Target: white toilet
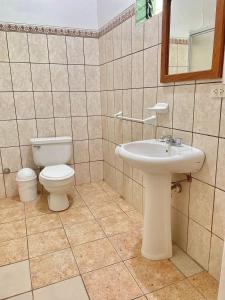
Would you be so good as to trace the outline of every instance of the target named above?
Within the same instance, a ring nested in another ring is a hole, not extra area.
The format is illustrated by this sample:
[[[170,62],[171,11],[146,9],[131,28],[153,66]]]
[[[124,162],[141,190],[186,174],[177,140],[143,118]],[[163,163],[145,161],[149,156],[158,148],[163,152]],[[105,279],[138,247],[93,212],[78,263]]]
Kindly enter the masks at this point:
[[[74,169],[65,164],[70,161],[72,153],[72,137],[51,137],[49,138],[35,138],[31,139],[32,149],[34,161],[36,165],[40,167],[44,167],[44,169],[40,172],[39,177],[40,182],[50,194],[48,200],[49,209],[53,211],[61,211],[67,209],[69,205],[67,194],[71,188],[74,183]]]

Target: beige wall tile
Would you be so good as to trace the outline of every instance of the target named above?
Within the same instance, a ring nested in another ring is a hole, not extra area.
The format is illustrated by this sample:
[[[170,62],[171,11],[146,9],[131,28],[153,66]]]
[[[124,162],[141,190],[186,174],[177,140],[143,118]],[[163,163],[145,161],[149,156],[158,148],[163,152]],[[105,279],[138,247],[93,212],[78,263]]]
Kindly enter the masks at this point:
[[[83,42],[83,38],[75,37],[71,37],[67,36],[66,38],[67,50],[68,63],[71,64],[84,64],[84,57]]]
[[[218,238],[217,236],[213,235],[212,234],[211,249],[210,254],[209,269],[209,273],[218,281],[220,280],[221,270],[222,261],[223,255],[224,241]]]
[[[175,209],[172,208],[172,238],[173,240],[179,247],[185,251],[187,250],[187,242],[188,224],[188,218],[184,215],[179,212]]]
[[[68,66],[69,76],[69,82],[70,90],[73,91],[85,91],[85,81],[84,66],[78,65],[70,65]]]
[[[0,32],[0,61],[3,62],[7,62],[9,61],[8,52],[7,43],[6,36],[6,32],[2,32],[4,31]]]
[[[48,64],[31,64],[32,77],[33,85],[33,90],[36,91],[50,91],[51,89],[50,75],[49,66]]]
[[[30,68],[30,64],[26,63],[11,63],[11,67],[12,77],[13,87],[14,91],[32,91],[31,73]]]
[[[112,31],[111,31],[107,33],[105,37],[105,61],[111,61],[113,58],[113,36]]]
[[[72,92],[70,93],[71,105],[71,112],[72,116],[87,116],[86,99],[86,93],[84,92]]]
[[[122,77],[123,89],[128,89],[132,87],[132,55],[130,55],[123,58],[122,59]]]
[[[86,90],[89,91],[100,91],[100,68],[97,66],[85,66],[86,84]]]
[[[114,61],[114,89],[122,89],[123,84],[122,79],[122,59],[119,59]]]
[[[225,190],[225,163],[224,159],[225,155],[225,140],[223,139],[219,139],[219,145],[218,156],[217,167],[216,184],[217,187],[222,189]]]
[[[189,224],[188,235],[188,247],[187,251],[189,255],[201,265],[204,269],[208,270],[208,265],[210,248],[211,234],[210,232],[203,227],[191,220],[190,220]]]
[[[173,127],[179,129],[190,131],[192,131],[193,125],[193,116],[194,102],[194,98],[195,86],[193,85],[186,85],[182,86],[176,86],[174,92],[174,106]]]
[[[198,134],[194,134],[193,137],[193,146],[200,149],[204,152],[206,156],[203,167],[202,168],[198,173],[193,174],[194,177],[207,183],[213,185],[215,184],[216,163],[217,157],[218,138],[202,135]]]
[[[47,40],[47,36],[43,34],[28,34],[29,49],[30,57],[30,62],[33,63],[48,63],[49,61],[48,55]]]
[[[194,118],[194,131],[200,133],[218,136],[219,132],[219,123],[220,115],[221,101],[215,101],[215,99],[211,98],[210,95],[210,91],[212,87],[216,86],[214,83],[213,85],[207,84],[196,85],[196,94]]]
[[[77,141],[80,140],[86,140],[88,138],[87,125],[87,118],[85,117],[73,117],[72,120],[73,139],[73,140]]]
[[[95,139],[102,138],[102,126],[101,117],[99,116],[90,116],[92,117],[88,117],[88,130],[89,138],[91,139]]]
[[[99,65],[99,43],[98,39],[88,38],[84,38],[84,50],[85,60],[85,64],[92,65]]]
[[[12,85],[10,72],[10,68],[8,63],[0,63],[0,71],[1,75],[0,80],[0,91],[12,91]]]
[[[189,212],[189,208],[190,190],[190,183],[186,182],[182,182],[184,183],[181,183],[182,188],[182,192],[180,193],[178,193],[175,191],[172,192],[172,206],[182,213],[186,216],[188,216]]]
[[[212,229],[213,233],[214,233],[222,239],[225,239],[225,220],[224,216],[225,212],[225,192],[217,189],[216,188],[215,195],[214,211],[213,218],[213,225]]]
[[[9,173],[11,174],[4,175],[5,187],[6,193],[6,197],[13,197],[18,195],[18,187],[16,181],[16,173]]]
[[[36,166],[35,165],[33,160],[32,147],[30,146],[21,146],[20,149],[21,153],[22,165],[23,168],[30,168],[34,169],[38,167]]]
[[[67,92],[53,92],[53,97],[54,115],[56,117],[66,117],[70,116],[70,104],[69,93]]]
[[[18,120],[18,127],[19,135],[20,145],[30,145],[30,139],[36,137],[37,137],[37,133],[36,120],[32,119],[34,120]]]
[[[11,62],[29,62],[29,54],[28,49],[27,34],[25,33],[11,32],[7,32],[7,36],[9,53],[9,57]]]
[[[143,87],[143,78],[144,74],[143,67],[143,51],[141,51],[132,55],[132,88],[139,88]]]
[[[103,154],[102,145],[102,141],[101,139],[98,139],[94,140],[90,140],[89,143],[90,159],[92,161],[103,160]]]
[[[132,31],[132,26],[131,19],[126,20],[128,21],[123,22],[121,26],[122,26],[122,56],[125,56],[131,53],[131,49],[132,47],[131,42],[132,38],[132,34],[131,29]]]
[[[221,116],[220,129],[220,133],[218,134],[222,137],[225,137],[225,101],[222,101],[222,105]]]
[[[153,46],[158,44],[159,40],[159,24],[158,15],[156,15],[149,19],[144,23],[144,48],[152,47]]]
[[[87,92],[87,109],[88,115],[101,115],[101,103],[100,92]]]
[[[72,124],[71,117],[66,117],[68,118],[55,118],[55,124],[56,136],[72,136]]]
[[[59,63],[64,64],[62,63],[67,63],[66,50],[65,36],[59,36],[49,35],[47,36],[48,40],[49,56],[50,63]]]
[[[54,91],[69,91],[68,78],[67,66],[63,65],[50,64],[51,77],[52,89]]]
[[[89,151],[88,142],[87,140],[85,141],[78,141],[74,142],[74,159],[75,163],[80,163],[89,162]]]
[[[132,53],[142,50],[144,45],[144,24],[136,24],[135,17],[134,15],[132,18]]]
[[[182,143],[187,144],[185,145],[190,145],[191,147],[192,143],[192,134],[193,136],[192,132],[188,132],[180,130],[177,130],[173,129],[173,137],[176,138],[182,138]]]
[[[18,146],[19,142],[18,137],[17,125],[15,120],[10,120],[12,121],[0,121],[0,147],[7,147],[14,146]]]
[[[140,119],[144,118],[143,117],[143,103],[144,93],[143,89],[132,89],[132,117]]]
[[[5,188],[3,174],[0,174],[0,198],[5,198],[6,194],[5,193]]]
[[[102,181],[103,179],[103,162],[101,161],[97,161],[95,162],[90,162],[90,168],[91,182],[95,182]]]
[[[78,185],[91,182],[90,181],[90,170],[89,163],[81,163],[79,164],[75,164],[76,184]]]
[[[212,218],[214,199],[214,188],[204,183],[200,182],[196,180],[193,180],[191,184],[190,195],[190,205],[189,209],[190,217],[191,218],[198,223],[206,228],[206,229],[211,230],[212,222]]]
[[[158,46],[155,46],[144,51],[144,86],[147,87],[153,87],[157,86],[158,77],[157,72],[158,74]]]
[[[50,119],[37,119],[37,127],[38,137],[54,137],[55,135],[55,128],[54,119],[52,118]]]
[[[36,117],[39,118],[48,118],[53,117],[53,113],[52,94],[51,92],[34,92],[35,109]]]
[[[33,94],[32,92],[15,92],[14,94],[16,109],[16,114],[18,119],[31,119],[35,117],[34,103]]]
[[[10,172],[15,172],[19,170],[21,168],[21,164],[20,149],[19,147],[13,147],[9,148],[5,148],[1,149],[2,164],[3,168],[8,168],[12,171]]]
[[[114,59],[120,58],[122,55],[122,25],[121,25],[117,26],[117,27],[113,29],[113,47]]]
[[[158,126],[172,127],[173,115],[173,98],[174,88],[172,87],[160,87],[158,88],[157,99],[157,103],[164,102],[169,104],[169,114],[165,114],[158,115]]]
[[[15,114],[15,109],[14,104],[13,93],[11,92],[0,92],[0,120],[6,120],[15,119],[16,115]]]

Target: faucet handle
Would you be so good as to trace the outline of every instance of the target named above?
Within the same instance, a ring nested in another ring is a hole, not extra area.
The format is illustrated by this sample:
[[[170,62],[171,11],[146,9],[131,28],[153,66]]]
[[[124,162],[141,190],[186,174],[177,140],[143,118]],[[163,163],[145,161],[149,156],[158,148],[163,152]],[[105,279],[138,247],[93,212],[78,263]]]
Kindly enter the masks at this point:
[[[160,140],[163,141],[171,140],[173,138],[172,135],[164,135],[160,137]]]
[[[176,146],[181,146],[182,144],[182,140],[184,139],[180,138],[176,138],[174,139]]]

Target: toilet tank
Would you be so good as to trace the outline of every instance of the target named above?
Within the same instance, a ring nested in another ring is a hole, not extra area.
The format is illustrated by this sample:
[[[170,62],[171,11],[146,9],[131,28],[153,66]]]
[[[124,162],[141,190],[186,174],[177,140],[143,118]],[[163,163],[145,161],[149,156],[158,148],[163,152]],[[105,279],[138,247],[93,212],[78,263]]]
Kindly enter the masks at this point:
[[[72,138],[70,137],[51,137],[47,138],[33,138],[30,140],[32,145],[33,158],[36,165],[42,167],[61,164],[65,164],[69,162],[71,160],[72,152]]]

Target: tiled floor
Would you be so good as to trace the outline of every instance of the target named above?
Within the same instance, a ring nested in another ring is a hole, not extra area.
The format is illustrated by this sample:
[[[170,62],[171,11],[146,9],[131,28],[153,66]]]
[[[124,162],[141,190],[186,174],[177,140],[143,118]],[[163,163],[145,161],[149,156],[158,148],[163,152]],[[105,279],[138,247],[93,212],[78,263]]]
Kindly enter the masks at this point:
[[[172,259],[157,262],[148,260],[142,257],[140,253],[143,221],[142,216],[117,195],[106,183],[103,182],[79,186],[71,192],[70,197],[71,205],[68,211],[57,213],[53,213],[48,210],[46,195],[41,195],[37,201],[24,204],[16,199],[0,199],[0,299],[29,300],[130,300],[134,299],[145,300],[216,300],[217,296],[218,283],[178,248],[174,245],[174,255]]]

